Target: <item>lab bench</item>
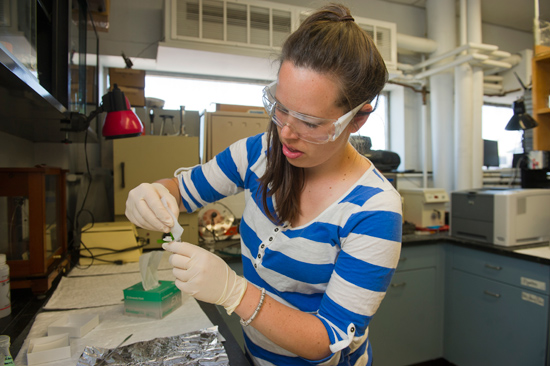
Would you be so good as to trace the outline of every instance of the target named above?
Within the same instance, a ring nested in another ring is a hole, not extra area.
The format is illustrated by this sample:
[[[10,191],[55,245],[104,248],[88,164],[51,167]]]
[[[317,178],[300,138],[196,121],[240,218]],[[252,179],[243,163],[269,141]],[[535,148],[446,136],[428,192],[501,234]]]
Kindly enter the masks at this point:
[[[43,296],[37,297],[29,290],[25,291],[19,290],[12,291],[12,304],[13,310],[10,316],[0,319],[1,334],[9,335],[11,339],[10,351],[17,365],[25,365],[25,355],[30,339],[45,336],[48,324],[63,314],[82,313],[99,314],[100,324],[84,338],[71,338],[71,359],[62,360],[66,364],[75,364],[84,346],[115,347],[110,338],[120,340],[116,333],[121,332],[134,333],[130,343],[157,337],[164,337],[187,333],[214,325],[225,340],[223,346],[231,365],[250,365],[242,349],[215,305],[202,302],[182,294],[184,305],[162,319],[152,319],[131,317],[123,314],[123,306],[118,298],[108,305],[101,305],[101,299],[96,302],[92,298],[114,298],[127,281],[139,281],[139,272],[134,271],[108,274],[101,273],[103,269],[91,276],[83,275],[84,269],[74,275],[70,273],[52,286],[52,290]],[[80,300],[72,299],[65,300],[68,287],[76,294],[87,292]],[[170,275],[172,270],[165,269],[161,272],[159,267],[159,280]],[[95,282],[97,277],[98,287],[94,289],[86,284]],[[73,283],[67,287],[68,281],[82,281],[77,284]],[[78,303],[86,304],[81,307],[74,305]],[[139,263],[131,263],[136,269]],[[95,266],[105,268],[104,264]],[[103,344],[97,344],[98,339]]]
[[[399,263],[385,298],[370,325],[370,336],[376,366],[426,364],[434,360],[446,360],[458,366],[510,364],[549,365],[548,346],[549,323],[550,257],[527,255],[524,247],[504,247],[452,237],[445,233],[428,235],[404,235]],[[51,296],[52,290],[42,298],[38,298],[29,291],[12,291],[12,315],[0,320],[1,333],[11,336],[13,357],[19,353],[37,315],[45,311],[43,306]],[[235,336],[216,306],[199,302],[200,307],[213,324],[218,325],[219,331],[226,339],[224,345],[232,365],[249,365]],[[537,248],[536,244],[526,248]]]

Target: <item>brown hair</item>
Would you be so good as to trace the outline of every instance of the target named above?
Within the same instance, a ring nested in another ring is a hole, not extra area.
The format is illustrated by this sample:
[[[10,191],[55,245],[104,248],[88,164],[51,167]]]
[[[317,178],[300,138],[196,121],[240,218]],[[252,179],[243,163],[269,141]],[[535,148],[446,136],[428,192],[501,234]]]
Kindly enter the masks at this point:
[[[370,36],[354,22],[348,8],[340,4],[329,4],[315,12],[305,19],[298,29],[285,40],[279,60],[281,65],[286,61],[292,62],[293,66],[309,69],[332,78],[340,88],[340,97],[336,105],[349,111],[364,101],[371,102],[380,92],[386,83],[388,75],[384,61]],[[266,172],[260,179],[263,204],[264,209],[273,222],[281,223],[294,220],[299,214],[299,198],[304,186],[304,170],[290,164],[282,153],[282,149],[275,124],[270,123],[267,133],[268,146]],[[269,211],[267,204],[268,195],[274,197],[276,213]]]

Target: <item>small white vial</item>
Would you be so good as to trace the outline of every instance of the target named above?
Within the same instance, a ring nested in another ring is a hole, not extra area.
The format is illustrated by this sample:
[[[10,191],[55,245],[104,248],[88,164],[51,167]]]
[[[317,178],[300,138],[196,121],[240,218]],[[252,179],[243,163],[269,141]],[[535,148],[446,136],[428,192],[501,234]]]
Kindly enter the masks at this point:
[[[11,314],[11,309],[10,286],[10,279],[9,275],[10,269],[6,262],[6,254],[0,254],[0,318],[6,317]]]

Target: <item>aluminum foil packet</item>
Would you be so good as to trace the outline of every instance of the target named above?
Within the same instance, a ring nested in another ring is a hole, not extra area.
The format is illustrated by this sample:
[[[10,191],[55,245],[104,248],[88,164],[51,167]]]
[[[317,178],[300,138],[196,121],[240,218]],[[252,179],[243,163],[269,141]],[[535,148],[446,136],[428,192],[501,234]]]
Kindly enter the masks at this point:
[[[202,366],[229,366],[228,356],[219,337],[219,333],[216,328],[209,328],[170,337],[158,338],[147,341],[138,342],[118,348],[103,362],[103,356],[108,355],[111,349],[90,346],[86,346],[78,361],[77,366],[90,366],[97,365],[120,366],[124,365],[133,366],[167,366],[178,365],[189,366],[193,365]]]

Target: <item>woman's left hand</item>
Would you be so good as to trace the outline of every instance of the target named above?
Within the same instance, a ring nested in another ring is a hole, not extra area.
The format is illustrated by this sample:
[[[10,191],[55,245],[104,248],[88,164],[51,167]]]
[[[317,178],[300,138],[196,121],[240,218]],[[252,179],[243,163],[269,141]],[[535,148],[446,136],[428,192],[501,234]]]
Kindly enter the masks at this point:
[[[224,306],[224,307],[230,315],[240,303],[247,287],[247,282],[243,277],[239,276],[218,256],[196,245],[184,242],[173,242],[162,244],[165,250],[173,253],[168,260],[173,267],[173,272],[176,278],[175,284],[181,291],[190,295],[199,300]]]

